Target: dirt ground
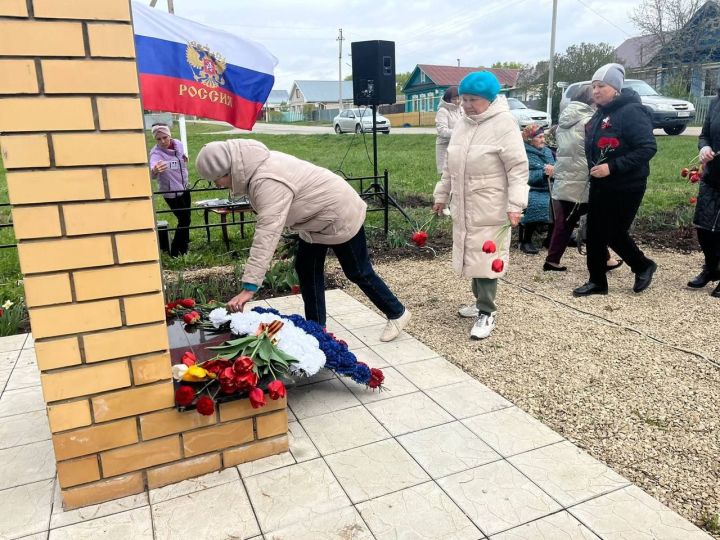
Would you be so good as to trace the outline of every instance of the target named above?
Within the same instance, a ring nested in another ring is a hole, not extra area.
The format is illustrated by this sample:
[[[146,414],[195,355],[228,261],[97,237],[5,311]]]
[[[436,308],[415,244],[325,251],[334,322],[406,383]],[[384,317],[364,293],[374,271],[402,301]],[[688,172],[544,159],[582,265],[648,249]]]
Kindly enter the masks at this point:
[[[473,302],[468,280],[457,278],[451,271],[448,253],[433,259],[420,257],[377,261],[375,267],[414,315],[408,332],[620,473],[687,518],[702,527],[720,508],[720,300],[709,297],[711,287],[695,292],[684,285],[701,267],[700,253],[682,253],[645,248],[660,266],[652,287],[638,296],[631,291],[633,276],[625,265],[610,275],[609,296],[574,299],[570,290],[586,281],[584,258],[571,249],[564,260],[569,272],[542,272],[543,251],[538,257],[512,251],[510,269],[498,290],[499,315],[497,328],[489,339],[479,342],[468,339],[472,321],[457,317],[457,307]],[[368,303],[356,287],[348,286],[347,292]],[[708,526],[718,539],[720,529]]]

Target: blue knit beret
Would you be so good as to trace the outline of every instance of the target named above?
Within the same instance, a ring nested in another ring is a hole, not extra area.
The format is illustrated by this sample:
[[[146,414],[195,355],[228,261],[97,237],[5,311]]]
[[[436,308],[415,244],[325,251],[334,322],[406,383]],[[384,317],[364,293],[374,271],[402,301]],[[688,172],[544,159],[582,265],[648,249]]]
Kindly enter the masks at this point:
[[[478,71],[467,74],[461,81],[459,87],[458,94],[470,94],[479,96],[484,98],[491,102],[495,99],[501,88],[501,86],[495,75],[487,71]]]

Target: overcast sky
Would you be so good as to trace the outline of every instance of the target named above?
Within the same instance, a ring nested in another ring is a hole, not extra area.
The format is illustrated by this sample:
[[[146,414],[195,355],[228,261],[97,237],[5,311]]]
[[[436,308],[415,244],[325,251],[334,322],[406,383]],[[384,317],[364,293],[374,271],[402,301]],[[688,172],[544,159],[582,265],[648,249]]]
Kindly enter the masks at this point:
[[[377,39],[394,41],[396,45],[396,71],[411,71],[418,63],[456,65],[458,57],[462,66],[489,66],[496,61],[518,61],[532,63],[549,58],[552,0],[451,0],[443,1],[411,0],[307,0],[301,1],[175,0],[175,14],[263,43],[278,59],[275,88],[289,90],[294,79],[338,80],[338,28],[343,28],[343,77],[351,73],[350,42]],[[629,20],[629,12],[639,4],[639,0],[558,0],[556,51],[562,52],[573,43],[604,41],[616,46],[637,32]],[[158,7],[165,10],[164,0],[159,0]]]

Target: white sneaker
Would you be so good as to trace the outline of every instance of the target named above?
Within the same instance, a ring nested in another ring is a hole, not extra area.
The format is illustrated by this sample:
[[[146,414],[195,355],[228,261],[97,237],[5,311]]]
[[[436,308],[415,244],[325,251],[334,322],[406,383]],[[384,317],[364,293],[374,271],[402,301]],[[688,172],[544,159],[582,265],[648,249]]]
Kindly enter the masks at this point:
[[[477,318],[479,315],[479,311],[477,307],[473,305],[469,305],[463,307],[458,310],[459,317],[470,318]]]
[[[389,319],[380,338],[381,342],[386,342],[391,341],[398,337],[402,331],[411,319],[411,313],[406,307],[404,313],[399,318],[390,320]]]
[[[490,336],[496,325],[496,312],[489,315],[485,314],[480,314],[470,332],[470,337],[473,339],[484,339]]]

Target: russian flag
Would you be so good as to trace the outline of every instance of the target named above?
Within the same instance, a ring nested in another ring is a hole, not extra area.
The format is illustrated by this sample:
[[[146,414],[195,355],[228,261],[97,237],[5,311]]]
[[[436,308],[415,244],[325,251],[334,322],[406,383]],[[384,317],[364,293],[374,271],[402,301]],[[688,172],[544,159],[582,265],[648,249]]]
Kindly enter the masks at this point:
[[[239,128],[251,130],[274,84],[273,72],[278,60],[260,44],[170,14],[132,1],[136,53],[144,108],[148,110],[173,112],[226,121]]]

